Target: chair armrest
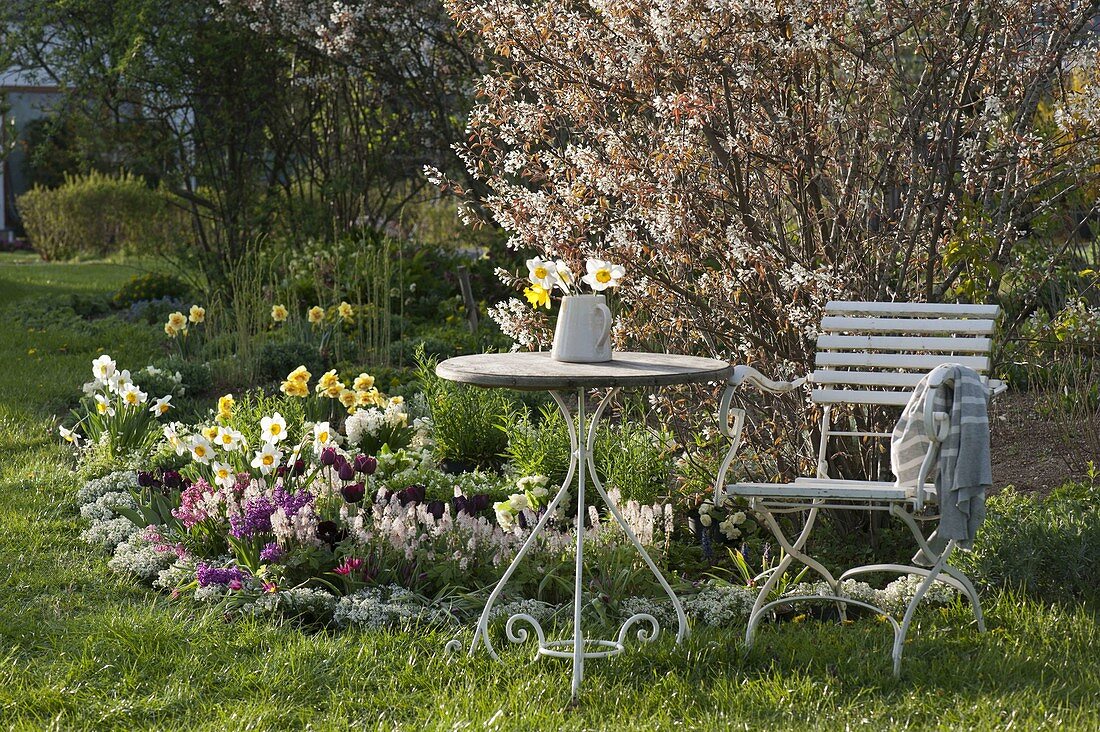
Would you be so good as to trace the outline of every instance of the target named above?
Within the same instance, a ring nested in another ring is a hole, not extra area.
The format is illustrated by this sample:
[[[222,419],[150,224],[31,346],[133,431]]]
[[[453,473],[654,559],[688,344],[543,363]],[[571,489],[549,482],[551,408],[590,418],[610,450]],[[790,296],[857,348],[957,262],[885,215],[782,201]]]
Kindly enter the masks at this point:
[[[740,365],[735,367],[734,371],[729,380],[729,384],[734,387],[747,383],[761,391],[776,394],[783,394],[796,390],[806,383],[808,377],[802,377],[792,381],[777,381],[769,379],[751,366]]]

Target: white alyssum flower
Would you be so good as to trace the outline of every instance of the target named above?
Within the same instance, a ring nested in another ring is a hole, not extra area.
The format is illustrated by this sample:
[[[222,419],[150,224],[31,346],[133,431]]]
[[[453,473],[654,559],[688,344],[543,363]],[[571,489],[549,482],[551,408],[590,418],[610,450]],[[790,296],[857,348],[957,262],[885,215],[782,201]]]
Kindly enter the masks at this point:
[[[101,497],[110,493],[129,493],[129,491],[138,487],[136,471],[125,470],[112,472],[105,476],[88,481],[78,490],[75,500],[78,507],[94,502]]]

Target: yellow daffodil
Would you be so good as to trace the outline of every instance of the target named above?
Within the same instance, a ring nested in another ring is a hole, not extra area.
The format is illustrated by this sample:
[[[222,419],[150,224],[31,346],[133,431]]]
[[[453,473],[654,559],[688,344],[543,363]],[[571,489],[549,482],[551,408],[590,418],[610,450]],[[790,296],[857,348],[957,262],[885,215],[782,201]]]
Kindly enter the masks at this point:
[[[354,389],[361,391],[370,390],[374,385],[375,381],[374,377],[366,373],[362,373],[357,377],[356,377],[353,383]]]
[[[356,393],[356,404],[361,407],[376,405],[375,396],[370,390],[358,390]]]
[[[164,324],[164,330],[165,334],[172,338],[176,338],[179,334],[179,330],[173,327],[170,322]]]
[[[289,314],[288,310],[283,304],[275,304],[271,310],[271,317],[276,322],[285,322]]]
[[[318,325],[324,320],[325,314],[324,308],[317,306],[312,306],[307,313],[308,322],[313,325]]]
[[[227,420],[231,418],[235,404],[235,400],[232,394],[230,393],[219,398],[217,406],[217,417],[222,420]]]
[[[180,331],[187,327],[187,317],[181,312],[177,311],[171,313],[168,318],[168,324],[172,326],[175,330]]]
[[[338,315],[346,321],[351,322],[354,317],[354,309],[352,305],[345,301],[342,301],[337,308]]]
[[[210,425],[202,428],[201,431],[202,436],[207,440],[211,442],[216,439],[219,430],[218,426],[214,425]]]
[[[189,312],[188,319],[191,323],[198,324],[203,323],[205,319],[205,308],[196,305],[192,305]]]
[[[288,396],[304,398],[310,396],[308,385],[305,381],[291,380],[289,379],[281,383],[280,391]]]
[[[395,396],[389,399],[389,404],[392,406],[401,406],[404,402],[404,397],[400,396]]]
[[[543,306],[550,309],[550,294],[548,290],[540,285],[535,284],[525,289],[524,294],[532,306],[537,309],[538,307]]]
[[[342,405],[350,410],[355,407],[357,398],[354,390],[344,388],[340,391],[337,397]]]
[[[300,365],[300,366],[293,370],[287,377],[287,381],[292,381],[299,382],[303,384],[307,383],[311,379],[311,374],[305,367]]]

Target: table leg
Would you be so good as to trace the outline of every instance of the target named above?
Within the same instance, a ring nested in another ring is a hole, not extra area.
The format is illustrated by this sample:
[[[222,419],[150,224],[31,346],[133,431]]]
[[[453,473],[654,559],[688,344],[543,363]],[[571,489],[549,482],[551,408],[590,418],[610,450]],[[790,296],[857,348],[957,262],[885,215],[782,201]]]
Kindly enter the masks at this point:
[[[557,391],[550,391],[551,395],[564,417],[570,440],[571,454],[567,475],[557,493],[492,592],[481,615],[468,653],[473,656],[479,644],[483,644],[493,658],[499,658],[489,636],[488,626],[492,608],[513,573],[567,494],[575,474],[577,478],[576,513],[576,528],[577,532],[573,608],[573,638],[566,640],[547,641],[540,623],[532,616],[525,614],[512,615],[506,622],[505,633],[509,642],[522,643],[530,637],[527,629],[514,627],[520,622],[530,625],[537,637],[539,655],[573,660],[571,695],[573,703],[577,703],[583,676],[585,659],[609,657],[623,652],[628,630],[642,621],[650,627],[638,629],[637,638],[643,642],[652,642],[660,632],[660,625],[654,616],[644,613],[636,614],[623,623],[615,640],[585,640],[582,626],[584,555],[584,520],[587,509],[585,491],[588,477],[606,503],[615,520],[629,539],[672,602],[678,619],[677,643],[688,635],[687,619],[681,603],[600,482],[595,469],[593,454],[598,424],[606,407],[619,390],[615,387],[601,401],[590,419],[587,414],[585,389],[578,389],[576,423],[567,403]],[[449,651],[460,650],[461,641],[451,640],[446,647]],[[586,643],[595,649],[586,651]]]

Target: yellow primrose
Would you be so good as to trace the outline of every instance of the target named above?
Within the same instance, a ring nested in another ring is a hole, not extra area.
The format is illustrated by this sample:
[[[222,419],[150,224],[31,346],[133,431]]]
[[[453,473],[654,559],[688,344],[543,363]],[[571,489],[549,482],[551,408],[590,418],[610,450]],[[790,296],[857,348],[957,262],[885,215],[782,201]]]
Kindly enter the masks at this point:
[[[371,389],[374,385],[375,381],[374,377],[366,373],[361,373],[354,381],[354,387],[356,390],[363,391]]]
[[[232,394],[229,393],[219,398],[217,406],[217,416],[223,420],[227,420],[232,417],[232,413],[235,406],[235,400]]]
[[[524,295],[532,306],[537,309],[538,307],[543,306],[550,309],[550,291],[538,284],[534,284],[524,290]]]
[[[189,312],[188,320],[192,323],[198,324],[204,322],[206,309],[197,305],[192,305]]]
[[[320,324],[324,320],[325,314],[324,308],[317,306],[312,306],[307,313],[308,322],[314,325]]]
[[[289,314],[288,310],[283,304],[275,304],[271,310],[271,317],[276,322],[285,322]]]
[[[352,305],[345,301],[342,301],[339,305],[337,309],[339,316],[345,320],[350,322],[354,316],[354,309]]]

